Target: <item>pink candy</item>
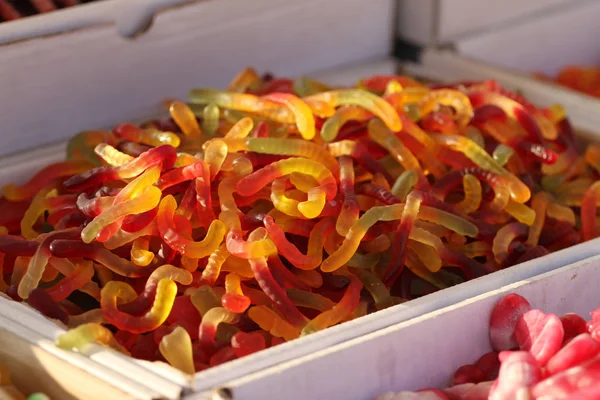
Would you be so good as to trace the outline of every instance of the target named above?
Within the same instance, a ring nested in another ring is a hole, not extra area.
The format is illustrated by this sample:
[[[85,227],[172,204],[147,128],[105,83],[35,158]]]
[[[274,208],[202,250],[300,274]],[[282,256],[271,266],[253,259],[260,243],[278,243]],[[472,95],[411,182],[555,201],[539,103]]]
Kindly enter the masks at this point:
[[[589,334],[585,333],[576,337],[572,340],[553,356],[548,362],[546,366],[546,370],[549,375],[553,375],[557,373],[578,365],[598,355],[600,351],[600,343],[594,340]]]
[[[570,313],[563,315],[560,319],[563,326],[564,334],[563,345],[567,342],[580,334],[587,332],[587,322],[580,316],[574,313]]]
[[[531,310],[531,306],[525,298],[516,294],[509,294],[500,300],[493,309],[490,318],[490,342],[494,350],[499,351],[517,348],[517,343],[514,337],[515,328],[518,321],[522,315]]]
[[[562,323],[557,315],[549,314],[545,314],[539,310],[530,310],[521,316],[516,325],[514,336],[521,350],[528,351],[538,361],[541,366],[544,366],[552,356],[558,352],[562,345],[564,334]]]
[[[464,365],[459,368],[455,373],[452,380],[452,385],[457,385],[467,383],[478,383],[484,381],[486,376],[485,372],[480,368],[474,365]]]
[[[502,352],[499,356],[501,363],[499,375],[490,392],[489,399],[494,400],[507,400],[516,399],[517,396],[522,397],[528,394],[529,387],[538,382],[542,379],[542,372],[535,358],[529,352],[523,351],[513,351],[509,352]]]
[[[554,399],[572,399],[573,395],[585,389],[587,392],[597,392],[600,388],[600,355],[584,363],[561,372],[539,383],[532,388],[531,392],[535,398],[545,396]],[[593,399],[599,397],[586,397],[586,399]]]

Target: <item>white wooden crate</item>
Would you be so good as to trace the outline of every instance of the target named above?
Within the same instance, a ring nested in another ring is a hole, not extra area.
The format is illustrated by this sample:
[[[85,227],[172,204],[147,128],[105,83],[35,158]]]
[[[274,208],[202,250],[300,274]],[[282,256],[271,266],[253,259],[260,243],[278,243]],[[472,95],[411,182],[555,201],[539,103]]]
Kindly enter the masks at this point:
[[[96,2],[82,4],[78,6],[61,9],[53,12],[40,14],[12,21],[0,23],[0,44],[5,44],[47,36],[87,28],[98,25],[114,25],[118,33],[124,37],[133,37],[144,30],[152,20],[154,13],[168,6],[175,6],[192,0],[130,0],[126,1],[116,0],[105,0]]]
[[[142,379],[133,379],[78,353],[66,352],[56,347],[53,340],[48,337],[48,332],[59,329],[51,322],[46,320],[30,308],[22,304],[17,304],[0,296],[0,361],[11,369],[12,381],[27,394],[34,392],[44,392],[52,398],[61,400],[80,399],[92,400],[117,399],[145,400],[162,399],[179,399],[182,391],[180,386],[162,380],[159,391],[151,390],[144,384]],[[147,379],[159,379],[141,368],[136,374]]]
[[[600,2],[594,1],[575,1],[571,6],[554,9],[537,17],[489,30],[477,35],[471,35],[452,42],[455,48],[462,54],[503,67],[527,73],[540,72],[555,75],[562,66],[572,64],[600,65],[600,51],[596,39],[600,34],[600,26],[597,22],[597,18],[600,13]],[[522,6],[530,2],[521,1]]]
[[[483,32],[493,31],[502,27],[520,22],[527,22],[532,21],[549,12],[568,10],[591,0],[503,0],[499,1],[487,0],[399,0],[398,15],[398,33],[405,39],[421,45],[434,45],[448,43],[467,37],[477,37]]]
[[[248,66],[282,75],[297,75],[349,63],[389,55],[392,45],[392,0],[307,0],[301,1],[279,0],[214,0],[191,2],[157,11],[151,28],[139,37],[129,39],[119,35],[114,22],[90,25],[80,29],[32,39],[3,46],[0,52],[0,105],[2,118],[0,156],[65,139],[82,130],[107,127],[119,122],[155,115],[160,109],[164,97],[182,97],[193,87],[224,87],[239,71]],[[101,6],[103,2],[73,8],[73,12]]]
[[[600,256],[596,256],[535,277],[518,281],[444,308],[387,328],[230,382],[219,391],[198,393],[185,398],[192,400],[218,398],[218,393],[228,393],[233,400],[249,400],[271,398],[284,398],[288,400],[321,399],[342,399],[369,400],[385,392],[447,386],[455,370],[461,365],[474,363],[480,356],[490,351],[488,323],[491,311],[496,302],[508,293],[517,293],[528,299],[533,308],[560,315],[573,311],[584,316],[600,306]]]

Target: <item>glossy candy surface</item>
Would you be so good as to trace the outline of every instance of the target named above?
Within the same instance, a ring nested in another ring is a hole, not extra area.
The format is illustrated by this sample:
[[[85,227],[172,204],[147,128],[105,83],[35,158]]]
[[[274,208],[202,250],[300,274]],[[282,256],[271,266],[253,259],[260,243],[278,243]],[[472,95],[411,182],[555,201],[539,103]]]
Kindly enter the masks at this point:
[[[353,87],[334,87],[309,79],[274,79],[247,68],[234,79],[227,91],[194,88],[186,101],[165,101],[170,116],[136,125],[122,122],[111,131],[85,131],[72,138],[65,161],[48,166],[23,185],[5,185],[0,205],[1,290],[74,329],[58,340],[60,346],[82,349],[92,341],[146,360],[165,361],[189,374],[329,327],[504,268],[595,237],[600,151],[592,145],[585,154],[578,154],[566,116],[553,109],[537,108],[491,81],[440,88],[400,76],[368,77]],[[512,315],[498,315],[491,335],[495,350],[511,349],[513,323],[529,309],[518,307]],[[489,359],[483,367],[464,368],[455,377],[456,384],[480,380],[494,369]],[[544,336],[545,321],[530,346],[536,358],[546,359],[551,352],[537,342]]]

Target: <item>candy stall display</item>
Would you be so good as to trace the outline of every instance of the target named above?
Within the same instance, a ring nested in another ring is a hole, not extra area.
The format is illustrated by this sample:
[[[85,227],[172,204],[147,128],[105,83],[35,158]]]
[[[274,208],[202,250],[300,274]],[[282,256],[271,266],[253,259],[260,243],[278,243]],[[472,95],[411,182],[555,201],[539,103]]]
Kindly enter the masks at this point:
[[[11,321],[23,338],[71,364],[90,366],[88,372],[136,398],[174,398],[224,385],[242,392],[278,368],[306,368],[330,349],[387,332],[412,319],[597,254],[600,146],[580,139],[582,127],[593,139],[596,119],[557,89],[520,92],[516,81],[497,78],[465,60],[468,65],[420,63],[429,84],[396,70],[396,61],[385,59],[390,47],[389,22],[374,28],[373,20],[384,21],[393,1],[379,0],[376,8],[356,0],[340,14],[340,1],[275,2],[263,0],[226,10],[217,2],[155,2],[168,6],[155,15],[134,12],[80,29],[9,45],[0,62],[23,86],[8,85],[0,100],[11,111],[27,103],[31,118],[7,112],[4,154],[22,150],[14,157],[0,159],[0,292],[0,317]],[[479,364],[493,361],[491,357],[460,370],[454,383],[471,383],[487,371]],[[341,17],[358,21],[327,38],[323,30]],[[433,385],[416,385],[368,386],[369,395]],[[364,59],[378,60],[352,74],[342,74],[344,68]],[[64,65],[68,44],[82,53],[74,65]],[[140,36],[123,35],[123,26],[138,26],[149,21]],[[24,54],[39,49],[43,62],[26,63]],[[312,30],[301,30],[286,17],[310,22]],[[427,49],[423,60],[441,58],[444,51]],[[311,73],[338,65],[325,79]],[[54,79],[44,78],[43,71],[55,68]],[[286,40],[274,41],[273,30]]]
[[[424,85],[409,77],[394,75],[367,76],[350,87],[339,87],[308,78],[277,78],[246,68],[235,77],[225,91],[192,89],[186,101],[165,100],[168,116],[137,124],[121,123],[109,131],[91,130],[70,139],[65,160],[45,167],[23,185],[4,185],[2,250],[5,293],[72,329],[56,338],[58,347],[84,351],[91,341],[139,359],[166,362],[190,375],[370,313],[519,264],[596,237],[597,146],[590,144],[582,154],[562,107],[539,108],[493,81]]]

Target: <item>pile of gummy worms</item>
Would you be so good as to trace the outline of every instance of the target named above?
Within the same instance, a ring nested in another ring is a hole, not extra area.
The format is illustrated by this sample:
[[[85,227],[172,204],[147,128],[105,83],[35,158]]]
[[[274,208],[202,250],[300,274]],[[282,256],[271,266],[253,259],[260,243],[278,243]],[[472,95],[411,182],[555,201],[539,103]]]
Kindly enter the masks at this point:
[[[291,79],[262,76],[247,68],[223,91],[200,89],[190,90],[188,102],[166,101],[170,116],[138,125],[123,123],[111,130],[81,132],[69,142],[66,161],[47,166],[23,186],[4,185],[0,208],[2,275],[0,289],[16,301],[23,301],[71,329],[56,340],[63,348],[84,349],[89,342],[100,343],[140,359],[166,362],[187,373],[199,371],[459,283],[598,237],[596,204],[600,195],[600,147],[591,144],[583,154],[578,151],[572,129],[561,106],[540,109],[491,81],[426,86],[403,76],[373,76],[349,88],[334,88],[307,78]]]

